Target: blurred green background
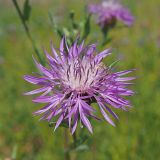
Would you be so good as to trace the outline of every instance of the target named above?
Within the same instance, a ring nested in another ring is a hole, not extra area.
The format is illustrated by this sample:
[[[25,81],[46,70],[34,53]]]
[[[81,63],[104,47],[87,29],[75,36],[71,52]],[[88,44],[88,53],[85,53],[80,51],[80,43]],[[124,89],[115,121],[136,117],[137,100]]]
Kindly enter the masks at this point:
[[[85,159],[90,160],[156,160],[160,159],[160,72],[160,32],[159,28],[160,24],[160,0],[124,0],[123,2],[129,7],[136,18],[134,26],[130,29],[126,28],[113,30],[110,35],[113,39],[112,43],[105,47],[109,46],[115,48],[112,59],[121,58],[122,60],[118,65],[119,70],[131,68],[137,68],[135,75],[138,77],[133,88],[138,93],[131,99],[134,107],[130,112],[123,112],[119,110],[116,111],[120,118],[116,128],[109,125],[105,122],[101,123],[93,121],[94,130],[94,134],[89,136],[91,140],[88,142],[90,146],[90,151],[79,152],[77,160]],[[64,155],[63,148],[63,130],[61,127],[54,133],[52,128],[49,128],[47,122],[38,122],[38,118],[32,116],[32,112],[38,109],[40,106],[31,102],[31,97],[26,97],[21,94],[34,88],[34,87],[24,81],[23,74],[29,74],[36,70],[32,58],[34,52],[16,12],[11,0],[0,0],[0,160],[10,160],[14,159],[21,160],[62,160]],[[60,25],[68,25],[68,19],[67,14],[69,10],[74,9],[76,13],[76,18],[80,21],[84,15],[84,5],[92,1],[58,0],[31,0],[32,10],[29,22],[30,29],[38,47],[41,51],[44,45],[48,50],[51,38],[57,48],[60,40],[54,32],[48,17],[48,11],[54,14]],[[101,35],[98,28],[92,19],[92,27],[93,34],[88,38],[87,42],[94,41],[99,42]],[[19,0],[19,2],[22,7],[24,0]],[[106,64],[111,63],[110,59],[106,60]],[[97,35],[93,30],[96,29]]]

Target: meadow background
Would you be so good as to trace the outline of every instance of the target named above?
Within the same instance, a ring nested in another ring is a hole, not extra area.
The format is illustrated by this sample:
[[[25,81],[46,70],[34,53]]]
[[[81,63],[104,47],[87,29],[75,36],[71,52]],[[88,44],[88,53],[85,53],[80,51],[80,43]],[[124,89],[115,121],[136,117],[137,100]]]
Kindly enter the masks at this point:
[[[112,60],[121,57],[122,61],[117,64],[117,69],[121,70],[131,68],[137,68],[136,75],[137,79],[133,88],[137,93],[132,99],[134,108],[129,112],[116,111],[120,118],[116,128],[109,125],[105,122],[101,123],[93,121],[94,133],[90,138],[93,141],[88,141],[91,149],[89,151],[79,152],[77,160],[85,159],[88,160],[156,160],[160,159],[160,68],[160,6],[160,0],[123,0],[124,4],[128,6],[136,18],[135,25],[131,28],[114,29],[110,35],[114,40],[104,48],[111,46],[115,49],[111,57],[104,62],[111,64]],[[22,79],[24,74],[29,74],[36,70],[32,58],[34,52],[18,17],[17,13],[10,0],[0,0],[0,160],[52,160],[50,159],[59,160],[63,159],[64,154],[63,149],[63,129],[61,128],[54,133],[52,128],[49,128],[47,122],[38,122],[38,118],[32,116],[32,112],[41,107],[31,102],[31,97],[22,96],[23,92],[31,90],[33,87]],[[34,38],[38,47],[41,51],[44,45],[48,50],[51,38],[57,48],[60,40],[55,33],[48,17],[48,11],[52,12],[56,17],[61,26],[68,25],[68,19],[67,14],[71,9],[75,10],[77,20],[80,20],[84,14],[83,5],[92,1],[64,0],[31,0],[32,8],[31,16],[29,21],[29,25]],[[92,19],[93,30],[93,34],[88,38],[87,42],[94,41],[98,42],[101,35],[97,27]],[[17,1],[22,5],[24,0]],[[97,34],[94,31],[96,28]]]

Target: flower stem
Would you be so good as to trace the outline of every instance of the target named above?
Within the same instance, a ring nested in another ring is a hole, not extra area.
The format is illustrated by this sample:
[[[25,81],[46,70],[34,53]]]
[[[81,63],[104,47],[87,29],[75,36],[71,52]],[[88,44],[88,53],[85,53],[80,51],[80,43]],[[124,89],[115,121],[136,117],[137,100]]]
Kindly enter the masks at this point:
[[[75,131],[72,137],[73,137],[74,148],[76,148],[76,142],[77,140],[76,133]]]
[[[17,2],[17,0],[12,0],[14,6],[18,14],[24,28],[28,38],[29,39],[36,54],[40,62],[44,65],[45,63],[37,47],[36,46],[35,42],[31,35],[29,28],[24,18],[24,16]]]
[[[65,128],[64,131],[64,160],[70,160],[70,156],[69,147],[69,142],[68,129]]]
[[[75,151],[73,156],[73,160],[77,160],[77,154],[76,150],[77,144],[77,136],[75,131],[73,135],[72,134],[73,142],[73,148]]]

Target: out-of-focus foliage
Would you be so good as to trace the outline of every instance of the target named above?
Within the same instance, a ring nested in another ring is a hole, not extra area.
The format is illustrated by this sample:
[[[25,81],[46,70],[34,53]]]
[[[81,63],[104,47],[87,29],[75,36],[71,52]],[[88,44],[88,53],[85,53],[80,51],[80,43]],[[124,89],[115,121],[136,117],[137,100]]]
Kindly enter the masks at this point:
[[[152,1],[148,0],[133,0],[135,1],[125,0],[124,3],[129,6],[136,17],[135,25],[131,28],[114,29],[109,35],[113,38],[113,42],[103,48],[110,46],[114,47],[112,58],[106,59],[106,63],[109,64],[118,57],[123,60],[116,65],[118,69],[137,68],[136,74],[137,78],[134,87],[137,93],[132,99],[134,107],[130,112],[126,113],[120,111],[116,111],[120,117],[120,121],[115,128],[109,125],[105,122],[101,123],[93,121],[94,128],[93,140],[87,140],[92,150],[81,153],[85,146],[79,148],[78,160],[84,159],[99,160],[104,160],[108,159],[117,160],[154,160],[159,158],[160,138],[159,134],[160,130],[160,72],[159,68],[160,60],[160,34],[159,29],[160,23],[159,19],[160,13],[160,1],[156,0]],[[0,3],[0,84],[1,87],[0,92],[0,159],[35,160],[48,160],[53,159],[58,160],[63,159],[63,131],[59,128],[54,134],[52,128],[49,128],[47,122],[38,122],[38,117],[33,117],[31,113],[41,107],[31,102],[31,98],[22,96],[22,93],[33,88],[22,79],[24,74],[33,72],[35,68],[32,58],[33,49],[26,35],[11,1],[7,0],[1,0]],[[76,12],[75,19],[80,20],[83,15],[83,7],[82,2],[86,4],[86,1],[63,0],[38,0],[31,0],[32,12],[29,22],[31,31],[39,49],[44,46],[49,50],[50,40],[52,39],[56,47],[60,41],[58,37],[54,32],[48,17],[48,11],[53,12],[61,26],[67,25],[68,21],[67,13],[72,9]],[[98,29],[92,19],[92,35],[88,38],[87,42],[93,41],[98,42],[102,34],[97,34],[93,31]],[[19,1],[23,7],[23,1]]]

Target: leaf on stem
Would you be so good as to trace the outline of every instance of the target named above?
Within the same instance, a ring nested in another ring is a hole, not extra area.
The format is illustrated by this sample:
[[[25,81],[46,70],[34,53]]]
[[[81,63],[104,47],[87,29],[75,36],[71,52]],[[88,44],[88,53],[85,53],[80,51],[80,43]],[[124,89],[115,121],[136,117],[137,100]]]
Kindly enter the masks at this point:
[[[76,152],[77,151],[81,152],[89,150],[89,146],[84,144],[85,145],[81,145],[76,148]]]
[[[29,2],[29,0],[25,0],[23,8],[23,19],[24,21],[28,21],[30,16],[31,10],[31,6]]]
[[[87,15],[84,21],[83,32],[83,38],[87,38],[88,34],[89,36],[90,30],[90,21],[91,15]]]

